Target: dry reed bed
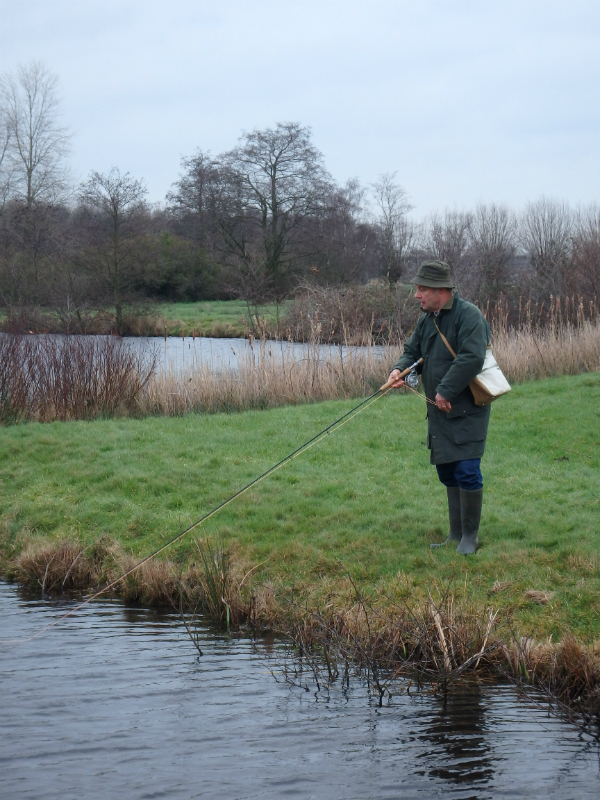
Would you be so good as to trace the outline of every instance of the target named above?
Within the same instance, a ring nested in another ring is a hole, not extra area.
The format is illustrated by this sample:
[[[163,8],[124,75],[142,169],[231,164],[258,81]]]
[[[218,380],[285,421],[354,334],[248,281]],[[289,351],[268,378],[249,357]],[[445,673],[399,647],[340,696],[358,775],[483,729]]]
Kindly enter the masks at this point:
[[[585,321],[576,326],[569,324],[551,325],[544,329],[527,328],[506,330],[500,329],[493,337],[493,349],[497,360],[510,382],[517,383],[527,380],[596,371],[600,370],[600,326],[598,322]]]
[[[549,701],[578,720],[600,722],[600,647],[584,645],[567,633],[561,643],[539,642],[518,634],[511,610],[480,606],[454,597],[449,587],[434,587],[426,600],[412,603],[380,593],[367,596],[349,574],[341,578],[336,595],[330,595],[324,608],[315,601],[302,601],[258,580],[261,565],[247,565],[230,549],[209,540],[196,540],[199,558],[183,572],[171,562],[152,559],[119,583],[116,592],[124,599],[152,605],[166,605],[189,612],[185,623],[192,640],[199,648],[199,639],[193,628],[197,613],[228,627],[264,627],[279,632],[293,643],[296,656],[277,666],[287,681],[302,685],[309,673],[319,688],[327,690],[336,681],[349,681],[350,674],[361,674],[381,700],[395,690],[401,677],[445,692],[451,684],[468,675],[506,679],[541,690]],[[111,583],[135,564],[133,558],[104,536],[86,548],[76,542],[53,543],[31,540],[21,551],[6,555],[5,575],[28,588],[52,596],[67,590],[87,590]]]
[[[179,374],[172,371],[158,372],[150,381],[139,402],[142,413],[171,415],[192,412],[242,411],[248,409],[261,409],[283,405],[355,397],[370,394],[386,380],[390,357],[396,357],[397,349],[391,352],[371,347],[349,349],[345,355],[338,349],[324,355],[318,345],[306,345],[301,359],[297,359],[292,348],[274,346],[266,339],[254,344],[252,350],[241,358],[238,370],[217,371],[208,365]]]
[[[368,395],[384,383],[393,364],[401,353],[401,348],[392,346],[369,346],[348,349],[347,354],[337,348],[324,356],[317,345],[306,345],[302,360],[297,361],[291,349],[276,350],[267,340],[261,340],[241,361],[239,369],[219,372],[209,367],[203,367],[178,375],[171,372],[158,372],[149,382],[147,389],[139,397],[140,413],[172,415],[195,412],[237,411]],[[579,327],[568,324],[554,325],[545,329],[499,330],[493,339],[494,353],[509,381],[515,383],[533,379],[600,370],[600,324],[584,321]]]

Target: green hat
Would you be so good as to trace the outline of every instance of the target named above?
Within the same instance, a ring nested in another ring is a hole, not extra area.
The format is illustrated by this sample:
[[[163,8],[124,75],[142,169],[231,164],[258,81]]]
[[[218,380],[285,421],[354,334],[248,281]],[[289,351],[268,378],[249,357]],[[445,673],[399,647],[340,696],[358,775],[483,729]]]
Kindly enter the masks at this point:
[[[412,284],[435,288],[455,288],[455,284],[450,275],[450,268],[448,264],[439,260],[431,260],[422,262],[415,277],[409,282]]]

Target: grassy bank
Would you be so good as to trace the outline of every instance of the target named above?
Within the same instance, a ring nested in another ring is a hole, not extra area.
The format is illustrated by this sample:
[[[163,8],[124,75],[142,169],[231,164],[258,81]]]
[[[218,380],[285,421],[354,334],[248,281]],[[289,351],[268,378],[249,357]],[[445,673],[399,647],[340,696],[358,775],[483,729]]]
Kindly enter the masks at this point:
[[[480,551],[474,558],[460,558],[452,549],[430,550],[429,543],[444,537],[446,530],[445,495],[425,450],[425,404],[410,395],[386,396],[338,432],[228,506],[199,530],[200,536],[222,537],[235,553],[242,571],[265,561],[246,584],[268,586],[276,594],[294,587],[298,596],[323,603],[335,595],[352,598],[344,568],[378,597],[421,599],[451,583],[453,594],[482,608],[511,609],[515,630],[538,638],[572,632],[583,640],[600,639],[599,469],[600,373],[523,383],[494,405],[487,452],[483,465],[486,489]],[[93,542],[102,534],[119,543],[121,553],[137,558],[146,554],[213,507],[352,406],[352,400],[233,414],[21,425],[3,430],[0,448],[1,525],[4,568],[16,563],[25,548],[43,540]],[[200,560],[192,535],[167,555],[178,564]]]

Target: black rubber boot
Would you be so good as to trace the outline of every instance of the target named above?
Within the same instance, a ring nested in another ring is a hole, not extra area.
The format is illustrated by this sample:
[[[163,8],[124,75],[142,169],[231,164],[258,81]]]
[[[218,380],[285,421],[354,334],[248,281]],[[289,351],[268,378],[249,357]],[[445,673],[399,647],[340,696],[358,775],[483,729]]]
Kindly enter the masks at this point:
[[[461,554],[474,554],[478,548],[478,532],[480,523],[483,493],[483,489],[472,491],[460,489],[460,499],[462,523],[462,537],[456,551]]]
[[[458,487],[447,487],[448,510],[449,512],[450,534],[442,543],[432,543],[429,547],[437,548],[445,545],[452,541],[460,542],[462,535],[461,510],[460,490]]]

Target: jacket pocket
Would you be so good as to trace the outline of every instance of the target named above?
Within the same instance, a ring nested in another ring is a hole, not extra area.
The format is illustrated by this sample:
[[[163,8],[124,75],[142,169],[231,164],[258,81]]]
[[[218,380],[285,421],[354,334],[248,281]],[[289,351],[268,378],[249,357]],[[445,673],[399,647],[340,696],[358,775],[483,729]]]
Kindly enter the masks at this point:
[[[487,433],[487,420],[475,415],[468,415],[463,417],[450,419],[448,421],[453,441],[458,445],[473,442],[485,440]]]

